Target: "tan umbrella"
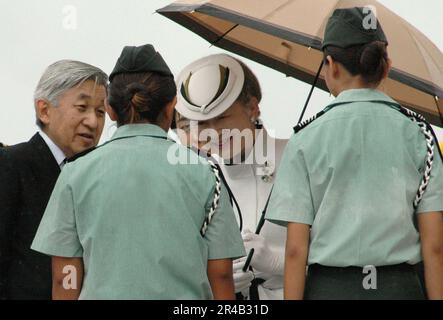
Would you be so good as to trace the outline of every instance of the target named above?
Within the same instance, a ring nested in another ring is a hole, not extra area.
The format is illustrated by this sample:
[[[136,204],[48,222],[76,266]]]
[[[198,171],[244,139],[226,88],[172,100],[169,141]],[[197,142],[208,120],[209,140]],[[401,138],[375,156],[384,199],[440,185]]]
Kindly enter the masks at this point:
[[[405,106],[422,114],[433,124],[443,128],[443,54],[428,38],[406,21],[375,0],[243,0],[180,0],[156,11],[201,36],[212,44],[250,59],[308,83],[313,83],[322,60],[321,44],[325,26],[334,9],[370,5],[376,8],[377,17],[382,25],[389,42],[388,50],[394,65],[388,79],[382,86],[382,90]],[[321,73],[317,86],[322,89],[327,90],[323,75]]]

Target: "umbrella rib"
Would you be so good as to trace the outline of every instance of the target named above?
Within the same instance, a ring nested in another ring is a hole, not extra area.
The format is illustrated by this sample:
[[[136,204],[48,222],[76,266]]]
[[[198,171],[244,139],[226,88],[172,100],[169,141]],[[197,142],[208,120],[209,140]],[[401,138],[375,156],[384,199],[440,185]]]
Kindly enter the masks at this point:
[[[287,0],[287,1],[276,8],[274,10],[263,17],[262,20],[265,20],[266,19],[273,14],[286,6],[290,3],[294,2],[294,0]]]
[[[325,35],[321,34],[320,35],[320,31],[322,27],[322,24],[321,24],[318,29],[315,35],[317,37],[322,39],[322,43],[323,41],[323,36]],[[339,7],[340,1],[343,1],[341,0],[334,0],[336,1],[334,6],[333,6],[332,10],[328,11],[331,12],[331,11],[333,12]],[[329,17],[330,16],[328,16],[325,21],[327,21]]]
[[[403,20],[401,24],[403,28],[409,35],[414,41],[419,50],[420,51],[421,51],[420,47],[422,48],[423,46],[419,39],[412,34],[410,29],[409,29],[407,25],[405,25],[406,20]],[[437,87],[436,83],[434,83],[433,79],[433,75],[430,69],[428,64],[424,58],[423,53],[420,52],[420,56],[423,63],[428,72],[431,77],[432,84],[436,87]],[[429,55],[433,62],[438,66],[438,65],[431,55]],[[438,95],[435,92],[434,91],[434,97]]]
[[[411,37],[417,44],[417,46],[421,46],[422,48],[422,44],[419,39],[412,34],[410,29],[404,26],[404,23],[402,23],[403,26]],[[440,119],[443,119],[443,116],[440,110],[437,99],[439,98],[435,92],[434,95],[433,99],[440,117]],[[432,74],[426,61],[423,56],[423,54],[420,54],[421,59],[422,57],[423,62],[431,77],[432,79]],[[433,58],[430,54],[430,58],[432,59],[434,63],[436,63],[433,59]]]
[[[221,40],[228,34],[238,26],[240,25],[238,24],[236,24],[228,30],[223,34],[217,38],[214,42],[211,43],[211,47],[212,46],[216,44]]]

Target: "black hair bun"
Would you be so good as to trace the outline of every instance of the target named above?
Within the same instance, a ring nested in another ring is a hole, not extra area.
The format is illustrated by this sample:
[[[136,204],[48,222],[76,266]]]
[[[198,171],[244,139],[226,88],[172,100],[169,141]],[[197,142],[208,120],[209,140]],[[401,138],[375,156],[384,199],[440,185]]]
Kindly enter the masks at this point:
[[[365,76],[366,80],[369,82],[376,82],[382,78],[385,69],[387,65],[387,59],[388,61],[386,46],[385,42],[375,41],[362,47],[361,52],[359,63],[359,73]]]
[[[108,100],[110,105],[116,113],[118,117],[117,121],[119,125],[134,123],[138,123],[149,122],[155,124],[159,116],[167,104],[171,102],[176,95],[176,86],[173,77],[163,75],[156,73],[144,73],[124,74],[122,73],[115,76],[109,87],[108,94]]]

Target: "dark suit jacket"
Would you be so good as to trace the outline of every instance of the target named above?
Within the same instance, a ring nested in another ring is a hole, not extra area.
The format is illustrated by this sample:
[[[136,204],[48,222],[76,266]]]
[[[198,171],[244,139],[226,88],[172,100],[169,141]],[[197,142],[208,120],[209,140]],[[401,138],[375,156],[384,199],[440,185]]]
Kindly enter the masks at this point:
[[[50,299],[52,283],[51,278],[51,258],[31,250],[30,247],[38,227],[60,171],[59,167],[49,148],[39,134],[35,134],[29,142],[5,148],[0,148],[0,299]]]

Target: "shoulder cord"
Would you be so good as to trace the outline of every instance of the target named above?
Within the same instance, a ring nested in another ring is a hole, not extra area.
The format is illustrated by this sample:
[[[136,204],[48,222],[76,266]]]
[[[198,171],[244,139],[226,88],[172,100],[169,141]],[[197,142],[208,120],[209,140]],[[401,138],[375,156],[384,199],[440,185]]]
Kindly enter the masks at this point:
[[[425,136],[426,141],[427,145],[427,154],[425,162],[426,167],[425,168],[423,178],[421,182],[415,198],[413,203],[414,211],[418,206],[423,197],[429,183],[431,176],[431,172],[433,164],[434,156],[434,147],[435,143],[433,135],[432,129],[423,116],[403,107],[400,107],[400,112],[410,118],[413,122],[417,123],[421,130]]]
[[[221,183],[220,172],[218,168],[214,163],[214,162],[208,159],[207,160],[214,174],[216,182],[215,184],[214,195],[211,207],[210,206],[209,212],[203,223],[203,225],[200,232],[203,237],[204,237],[208,227],[212,219],[215,212],[218,207],[221,193]]]
[[[239,218],[240,226],[240,232],[242,229],[242,225],[243,223],[241,211],[237,201],[225,178],[218,162],[208,154],[206,154],[197,148],[188,146],[188,148],[196,153],[201,157],[207,160],[211,167],[216,179],[216,186],[214,192],[214,199],[207,217],[205,219],[202,227],[200,232],[203,237],[207,230],[209,224],[218,206],[221,190],[221,183],[223,182],[228,192],[230,199],[231,205],[234,203],[237,209]]]
[[[430,125],[428,124],[423,116],[401,106],[395,105],[396,109],[409,118],[419,126],[425,137],[427,145],[427,155],[425,161],[426,168],[425,168],[423,177],[418,190],[415,198],[413,202],[413,207],[415,211],[419,204],[422,199],[430,180],[434,157],[434,150],[435,140],[433,131]],[[294,128],[294,133],[298,132],[327,112],[323,110],[309,119],[305,120],[298,124]]]

